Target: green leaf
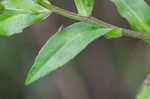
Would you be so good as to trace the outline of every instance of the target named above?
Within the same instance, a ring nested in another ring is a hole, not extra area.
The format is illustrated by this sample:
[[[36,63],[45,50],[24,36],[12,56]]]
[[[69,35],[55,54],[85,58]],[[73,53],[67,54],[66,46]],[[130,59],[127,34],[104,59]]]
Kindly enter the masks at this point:
[[[112,0],[115,4],[117,6],[118,10],[123,17],[127,19],[129,23],[134,30],[139,32],[144,33],[150,34],[150,17],[149,12],[150,14],[150,9],[149,7],[144,0]]]
[[[119,38],[123,36],[122,33],[122,29],[114,29],[108,33],[103,36],[108,39],[115,38]]]
[[[14,10],[12,9],[17,10],[25,10],[32,13],[40,13],[45,12],[48,10],[44,8],[37,3],[36,4],[37,0],[20,0],[22,1],[18,0],[1,0],[1,4],[3,4],[5,8],[5,9]]]
[[[60,32],[58,32],[48,40],[46,44],[43,47],[36,58],[34,65],[33,65],[28,74],[27,79],[25,83],[26,85],[30,84],[35,81],[43,77],[61,67],[65,64],[72,59],[84,49],[86,48],[86,46],[94,40],[113,30],[114,29],[108,29],[100,28],[94,25],[86,23],[80,22],[81,23],[76,23],[66,28]]]
[[[138,91],[136,98],[137,99],[150,99],[150,75],[149,75],[144,82],[141,87]]]
[[[22,32],[23,29],[44,19],[46,18],[48,13],[50,13],[50,11],[39,5],[35,2],[32,0],[3,0],[1,1],[0,2],[1,6],[3,6],[3,8],[1,8],[0,15],[0,35],[10,36],[14,34],[16,34]]]
[[[94,0],[74,0],[76,6],[78,11],[78,14],[82,16],[90,16],[92,12],[94,3]]]

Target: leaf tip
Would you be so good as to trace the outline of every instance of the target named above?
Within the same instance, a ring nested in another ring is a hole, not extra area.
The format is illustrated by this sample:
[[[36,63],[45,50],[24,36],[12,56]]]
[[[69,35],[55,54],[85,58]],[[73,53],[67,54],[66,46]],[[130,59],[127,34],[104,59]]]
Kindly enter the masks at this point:
[[[29,85],[28,80],[27,82],[26,80],[24,84],[27,86]]]
[[[26,79],[24,84],[27,86],[31,84],[33,82],[27,75],[27,79]]]
[[[24,84],[27,86],[40,79],[41,78],[41,74],[40,76],[35,73],[37,72],[35,72],[33,67],[35,66],[32,66],[32,67],[29,71]]]
[[[27,86],[31,84],[36,80],[34,79],[33,78],[30,73],[31,72],[29,72],[26,79],[24,84]]]

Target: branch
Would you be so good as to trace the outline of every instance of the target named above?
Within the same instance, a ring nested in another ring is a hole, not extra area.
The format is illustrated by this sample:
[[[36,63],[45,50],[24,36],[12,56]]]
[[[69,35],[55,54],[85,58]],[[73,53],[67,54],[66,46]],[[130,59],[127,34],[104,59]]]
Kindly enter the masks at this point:
[[[145,34],[143,33],[137,32],[127,29],[123,28],[113,25],[110,24],[98,19],[94,17],[90,17],[80,16],[73,12],[63,9],[60,8],[53,5],[49,4],[45,2],[40,1],[39,4],[55,13],[68,18],[79,21],[86,22],[98,25],[101,27],[110,28],[121,28],[124,36],[132,37],[136,38],[145,39],[143,40],[148,40],[150,39],[150,35],[149,34]]]

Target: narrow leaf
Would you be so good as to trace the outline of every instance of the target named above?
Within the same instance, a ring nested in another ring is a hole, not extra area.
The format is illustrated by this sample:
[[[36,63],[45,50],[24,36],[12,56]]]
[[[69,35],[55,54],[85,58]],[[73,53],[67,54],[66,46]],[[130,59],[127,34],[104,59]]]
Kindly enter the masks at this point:
[[[136,99],[150,99],[150,75],[148,75],[148,76],[140,88],[137,93]]]
[[[78,14],[82,16],[90,16],[92,12],[94,3],[94,0],[74,0],[76,6],[78,11]]]
[[[60,32],[58,32],[48,40],[46,44],[43,47],[36,58],[34,65],[33,65],[28,74],[27,79],[25,83],[26,85],[30,84],[35,81],[43,77],[61,67],[76,56],[77,55],[90,43],[94,40],[115,29],[108,29],[100,28],[94,25],[86,23],[82,23],[82,22],[80,23],[76,23],[66,28]]]
[[[21,10],[25,10],[31,12],[38,13],[47,11],[48,10],[44,8],[37,3],[36,2],[38,1],[34,0],[20,0],[22,1],[18,0],[1,0],[1,4],[3,4],[6,10],[7,9],[11,10],[9,9],[13,10],[11,9]]]
[[[10,36],[14,34],[16,34],[22,32],[22,28],[23,29],[42,20],[46,18],[45,17],[43,14],[33,15],[35,14],[31,15],[33,14],[20,13],[20,12],[18,13],[14,11],[13,10],[13,14],[11,11],[5,11],[4,13],[0,14],[0,33],[1,35]]]
[[[37,4],[31,0],[21,0],[23,1],[17,0],[3,0],[1,1],[0,2],[2,7],[3,5],[3,8],[1,8],[0,15],[0,35],[10,36],[14,34],[16,34],[22,32],[23,29],[44,19],[46,18],[48,13],[50,13],[50,11]]]
[[[149,12],[150,14],[150,9],[146,2],[143,0],[112,0],[115,4],[117,6],[118,10],[123,17],[126,18],[133,29],[139,32],[144,33],[150,34],[150,17]]]
[[[122,33],[122,29],[115,29],[113,30],[103,36],[108,39],[115,38],[119,38],[123,36]]]

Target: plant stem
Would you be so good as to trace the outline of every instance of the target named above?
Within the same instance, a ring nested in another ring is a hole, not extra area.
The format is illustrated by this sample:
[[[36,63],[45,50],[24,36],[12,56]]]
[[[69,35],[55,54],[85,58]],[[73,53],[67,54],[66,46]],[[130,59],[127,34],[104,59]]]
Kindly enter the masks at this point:
[[[73,12],[63,9],[47,3],[45,2],[41,2],[43,1],[39,2],[39,4],[53,12],[62,16],[75,20],[79,21],[86,22],[98,25],[102,27],[109,28],[121,28],[122,30],[123,35],[126,36],[131,37],[138,38],[146,40],[149,40],[150,39],[150,35],[149,34],[145,34],[143,33],[137,32],[127,29],[116,26],[105,22],[94,17],[90,17],[80,16],[77,14]]]

